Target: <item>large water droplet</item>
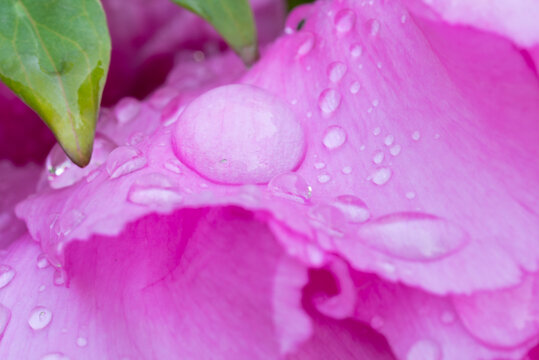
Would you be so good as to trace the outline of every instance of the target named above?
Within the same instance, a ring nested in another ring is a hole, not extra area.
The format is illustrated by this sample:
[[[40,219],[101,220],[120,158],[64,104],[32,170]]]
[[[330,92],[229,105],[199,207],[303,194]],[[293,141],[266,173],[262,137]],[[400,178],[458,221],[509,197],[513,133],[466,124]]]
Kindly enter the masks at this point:
[[[296,173],[284,173],[286,174],[281,174],[273,178],[268,185],[269,191],[275,196],[284,198],[301,203],[307,203],[311,197],[312,193],[312,188],[303,177]]]
[[[107,159],[106,168],[109,175],[112,179],[125,175],[140,169],[147,165],[147,161],[143,154],[138,150],[129,146],[121,146],[112,151]]]
[[[129,201],[135,204],[148,206],[167,207],[167,208],[179,204],[183,201],[183,197],[176,188],[174,188],[172,181],[166,176],[158,173],[154,173],[145,176],[137,180],[131,187],[128,196]]]
[[[334,125],[327,128],[324,134],[322,142],[327,149],[332,150],[336,149],[342,146],[346,141],[347,135],[344,129],[339,126]]]
[[[335,20],[335,27],[337,31],[342,34],[348,33],[354,28],[356,20],[356,14],[352,10],[346,9],[338,12],[335,17],[334,22]]]
[[[130,121],[136,117],[139,113],[141,108],[140,103],[137,99],[131,97],[127,97],[120,100],[114,109],[114,113],[119,124],[124,124]]]
[[[96,134],[96,136],[93,147],[91,162],[84,168],[80,168],[71,162],[62,149],[58,144],[54,145],[47,157],[46,162],[46,167],[48,174],[48,181],[51,188],[57,189],[66,187],[74,184],[86,176],[106,161],[108,155],[116,146],[111,140],[100,134]]]
[[[432,215],[418,212],[406,212],[386,215],[363,225],[358,231],[359,238],[368,246],[395,257],[410,260],[434,260],[449,255],[464,246],[468,240],[468,234],[453,223]]]
[[[213,89],[194,100],[181,115],[174,134],[174,142],[176,153],[183,162],[207,178],[217,182],[232,184],[255,184],[265,183],[278,174],[290,171],[298,166],[303,157],[306,144],[304,132],[287,102],[266,91],[253,86],[236,84]]]
[[[415,343],[412,346],[409,350],[406,356],[406,360],[440,360],[442,357],[442,352],[439,345],[435,342],[431,340],[420,340]]]
[[[342,96],[337,90],[333,89],[326,89],[321,92],[318,102],[319,107],[323,114],[328,115],[332,114],[340,105],[342,100]]]
[[[15,270],[13,270],[10,266],[6,265],[0,265],[0,289],[6,286],[12,281],[15,276]]]
[[[36,306],[31,312],[28,321],[28,323],[32,329],[36,330],[40,330],[48,326],[52,320],[52,312],[46,308],[42,306]]]
[[[346,74],[347,68],[347,66],[342,62],[339,61],[331,63],[328,67],[327,72],[329,78],[331,82],[336,83],[340,81],[344,76]]]
[[[370,216],[370,213],[368,209],[366,204],[360,199],[352,195],[341,195],[336,198],[332,201],[332,205],[341,211],[345,217],[348,222],[353,223],[362,223],[368,220]]]
[[[377,170],[370,177],[373,183],[377,185],[383,185],[389,181],[391,177],[392,173],[392,171],[388,168],[381,168]]]
[[[3,336],[11,319],[11,311],[5,306],[1,304],[0,305],[0,338],[1,340]]]

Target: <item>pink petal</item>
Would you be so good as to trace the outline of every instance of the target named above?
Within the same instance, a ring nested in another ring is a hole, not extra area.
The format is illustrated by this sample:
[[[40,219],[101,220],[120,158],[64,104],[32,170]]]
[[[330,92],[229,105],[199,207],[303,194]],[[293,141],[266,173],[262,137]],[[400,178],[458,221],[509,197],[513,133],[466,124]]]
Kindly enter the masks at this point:
[[[419,15],[428,15],[427,7],[429,8],[445,21],[451,24],[469,25],[484,30],[505,36],[511,39],[521,46],[528,47],[539,44],[539,24],[537,21],[539,14],[539,3],[534,0],[524,0],[516,2],[509,0],[477,0],[472,2],[464,0],[408,0]]]

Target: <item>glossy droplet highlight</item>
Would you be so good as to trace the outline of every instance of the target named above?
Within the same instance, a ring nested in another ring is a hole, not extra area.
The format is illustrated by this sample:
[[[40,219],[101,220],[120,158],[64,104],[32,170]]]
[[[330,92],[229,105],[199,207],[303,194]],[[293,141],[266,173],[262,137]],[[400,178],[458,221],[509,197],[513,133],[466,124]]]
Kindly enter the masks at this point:
[[[297,121],[289,103],[264,90],[254,86],[235,84],[220,87],[209,91],[191,102],[182,114],[175,130],[173,140],[176,153],[182,162],[203,176],[216,182],[231,184],[265,184],[276,175],[296,169],[302,159],[306,145],[305,137],[302,127]]]
[[[114,109],[114,113],[119,124],[123,124],[127,123],[134,119],[139,113],[141,108],[140,102],[136,99],[131,97],[127,97],[120,100]]]
[[[301,203],[307,203],[310,199],[312,195],[312,188],[303,177],[296,173],[286,173],[277,176],[271,180],[268,186],[269,191],[275,196],[295,201]]]
[[[0,265],[0,289],[5,287],[12,281],[16,274],[14,269],[7,265]]]
[[[40,330],[48,326],[52,320],[52,312],[46,308],[41,306],[38,306],[33,309],[30,314],[28,321],[30,327],[35,330]]]
[[[466,232],[456,225],[450,222],[432,215],[418,212],[404,212],[381,217],[363,225],[357,232],[362,242],[375,249],[395,257],[407,260],[416,261],[434,260],[452,254],[464,246],[468,240],[468,236]]]
[[[372,182],[375,184],[380,186],[386,184],[390,179],[392,175],[392,173],[391,169],[387,168],[381,168],[377,170],[370,176]]]
[[[338,33],[345,34],[349,32],[354,28],[356,20],[356,14],[352,10],[347,9],[339,11],[336,15],[334,21],[335,23],[335,27]]]
[[[420,340],[415,343],[412,346],[409,350],[406,356],[406,360],[441,360],[442,356],[442,352],[440,346],[435,342],[431,340]]]
[[[326,89],[321,92],[319,97],[318,104],[320,109],[324,115],[328,115],[332,114],[336,110],[337,110],[340,105],[342,101],[342,96],[337,90],[333,89]]]
[[[143,154],[138,150],[129,146],[121,146],[112,151],[109,156],[106,163],[106,168],[109,175],[112,179],[128,174],[141,169],[147,165],[147,161]]]
[[[343,78],[347,71],[347,66],[342,62],[332,62],[328,67],[327,72],[328,78],[329,78],[331,82],[336,83],[340,81]]]
[[[336,149],[342,146],[346,141],[347,135],[344,129],[339,126],[334,125],[327,128],[324,134],[322,142],[327,149],[332,150]]]
[[[355,196],[351,195],[341,195],[334,199],[331,204],[336,208],[341,211],[347,221],[351,223],[362,223],[367,221],[370,217],[370,212],[367,207],[367,206],[362,200]]]

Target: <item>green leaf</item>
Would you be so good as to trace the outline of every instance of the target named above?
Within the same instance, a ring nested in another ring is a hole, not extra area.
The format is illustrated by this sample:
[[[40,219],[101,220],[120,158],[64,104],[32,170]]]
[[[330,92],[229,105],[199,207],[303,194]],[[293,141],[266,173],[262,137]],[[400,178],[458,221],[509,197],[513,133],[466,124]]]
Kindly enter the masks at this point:
[[[55,135],[57,139],[72,161],[80,166],[85,166],[89,161],[91,156],[97,116],[110,60],[110,38],[104,12],[99,0],[0,0],[0,79],[40,116]]]
[[[258,50],[256,30],[253,14],[247,0],[171,0],[179,5],[197,14],[214,26],[229,45],[242,59],[248,66],[256,61],[258,57]]]
[[[287,3],[288,11],[290,11],[294,8],[298,6],[303,4],[310,3],[314,2],[314,0],[287,0]]]

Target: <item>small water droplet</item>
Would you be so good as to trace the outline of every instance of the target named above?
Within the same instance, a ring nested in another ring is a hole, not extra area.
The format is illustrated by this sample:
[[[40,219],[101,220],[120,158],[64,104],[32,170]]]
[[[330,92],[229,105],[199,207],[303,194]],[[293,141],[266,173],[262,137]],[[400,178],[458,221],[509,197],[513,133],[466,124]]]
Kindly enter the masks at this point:
[[[442,356],[442,352],[439,345],[435,342],[431,340],[420,340],[415,343],[412,346],[409,350],[406,356],[406,360],[440,360]]]
[[[417,130],[412,133],[412,138],[414,141],[418,141],[419,140],[421,136],[419,130],[418,132]]]
[[[128,200],[132,203],[139,205],[165,207],[170,207],[179,204],[183,201],[183,197],[178,190],[174,188],[172,180],[163,174],[157,173],[152,173],[139,178],[130,188],[128,196]]]
[[[311,113],[310,111],[306,113],[306,117],[309,118],[313,117],[312,116],[312,111]]]
[[[370,213],[368,209],[366,204],[360,199],[355,196],[351,195],[341,195],[336,198],[332,201],[332,205],[341,211],[345,217],[347,222],[354,223],[362,223],[366,221],[370,218]]]
[[[383,185],[389,181],[391,177],[392,173],[392,171],[388,168],[380,168],[374,172],[371,176],[371,179],[374,184],[379,185]]]
[[[147,161],[143,154],[138,150],[129,146],[121,146],[112,151],[109,156],[106,163],[106,168],[109,175],[112,179],[122,176],[141,169],[147,165]]]
[[[379,316],[375,316],[371,319],[370,324],[373,329],[377,330],[381,329],[384,325],[384,320]]]
[[[401,152],[401,145],[395,144],[397,145],[392,146],[389,151],[391,155],[396,156]]]
[[[407,19],[406,13],[405,15],[404,13],[401,17],[401,22],[402,24],[406,23]]]
[[[308,54],[313,49],[315,42],[315,38],[313,34],[309,32],[308,32],[301,34],[305,38],[301,44],[298,48],[297,53],[297,58],[302,57]]]
[[[343,78],[347,71],[347,67],[343,62],[337,61],[338,62],[334,62],[329,65],[327,70],[327,74],[331,82],[336,83],[340,81]]]
[[[70,358],[64,354],[60,352],[53,352],[55,353],[50,353],[42,357],[41,360],[70,360]]]
[[[28,321],[28,323],[32,329],[36,330],[40,330],[48,326],[52,320],[52,312],[46,308],[41,306],[38,306],[33,309],[30,314]]]
[[[405,196],[407,199],[411,199],[410,200],[415,198],[416,196],[415,192],[411,191],[410,191],[406,193]]]
[[[58,286],[62,286],[65,285],[66,281],[67,274],[66,273],[63,269],[56,269],[53,275],[53,281],[54,285]]]
[[[448,255],[456,251],[466,244],[468,237],[467,233],[456,225],[443,219],[429,214],[414,212],[406,212],[392,214],[381,217],[363,225],[358,231],[359,238],[365,243],[373,248],[398,258],[415,261],[424,260],[434,260]]]
[[[38,289],[39,292],[43,292],[46,288],[46,287],[43,283]]]
[[[325,168],[326,164],[322,162],[317,162],[315,163],[314,164],[314,168],[318,170],[320,170],[324,168]]]
[[[363,52],[363,49],[361,45],[356,43],[357,44],[352,44],[350,48],[350,53],[352,57],[357,58],[361,56]]]
[[[307,203],[312,195],[312,189],[303,177],[296,173],[285,173],[275,177],[269,182],[268,187],[269,191],[275,196],[284,198],[301,203]]]
[[[168,161],[163,164],[164,168],[176,174],[181,174],[182,170],[181,169],[181,163],[179,160],[175,159],[169,159]]]
[[[342,171],[342,173],[346,175],[351,174],[352,170],[353,169],[349,166],[344,166],[346,167],[343,167],[341,171]]]
[[[320,109],[325,115],[329,115],[333,113],[340,106],[342,99],[341,94],[337,90],[333,89],[326,89],[321,92],[319,97],[318,104]]]
[[[373,131],[373,135],[377,136],[380,135],[381,131],[381,128],[380,127],[376,127]]]
[[[16,274],[14,269],[7,265],[0,265],[0,289],[5,287],[6,286],[12,281]]]
[[[373,162],[376,164],[381,164],[384,158],[384,153],[382,151],[378,151],[373,157]]]
[[[137,99],[130,97],[126,97],[121,99],[115,107],[114,112],[118,123],[123,124],[130,122],[133,119],[139,114],[141,106],[139,101]]]
[[[360,83],[358,81],[354,81],[350,86],[349,91],[353,94],[357,94],[359,91],[361,87]]]
[[[43,269],[49,266],[50,264],[45,254],[39,254],[37,258],[37,266],[39,269]]]
[[[342,146],[346,141],[347,135],[344,129],[339,126],[334,125],[327,128],[324,134],[322,142],[327,149],[332,150],[336,149]]]
[[[317,177],[319,183],[324,184],[330,181],[330,176],[326,174],[322,174]]]
[[[356,14],[352,10],[346,9],[338,12],[335,17],[335,25],[337,32],[342,33],[340,34],[345,34],[351,31],[355,25],[356,19]]]
[[[442,313],[440,317],[440,321],[445,324],[452,324],[455,320],[455,314],[452,312],[447,310],[443,312]]]
[[[379,101],[378,99],[374,99],[372,102],[372,104],[375,108],[376,107],[379,105]]]
[[[394,142],[394,140],[395,140],[393,135],[390,135],[386,136],[384,140],[384,144],[387,146],[391,146]]]
[[[380,22],[376,19],[370,19],[367,21],[367,25],[370,36],[375,37],[379,34],[381,25],[380,26]]]
[[[83,337],[80,337],[76,339],[77,346],[82,347],[86,347],[87,345],[87,339]]]

